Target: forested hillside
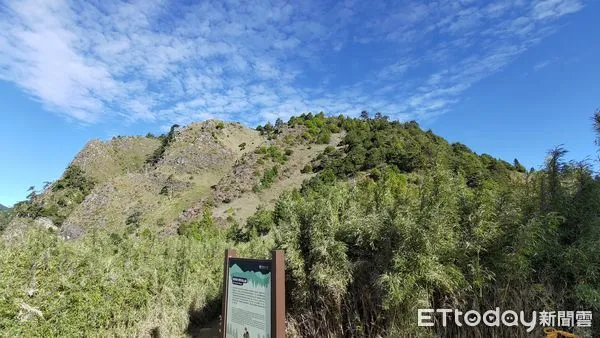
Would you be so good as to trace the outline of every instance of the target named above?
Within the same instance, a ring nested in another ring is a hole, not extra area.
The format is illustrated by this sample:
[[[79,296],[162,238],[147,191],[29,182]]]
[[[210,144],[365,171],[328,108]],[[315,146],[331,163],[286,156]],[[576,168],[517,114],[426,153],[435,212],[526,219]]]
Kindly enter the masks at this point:
[[[0,232],[9,224],[12,217],[12,214],[11,209],[5,207],[4,209],[0,210]]]
[[[423,131],[416,122],[399,123],[379,114],[371,117],[364,111],[360,119],[305,114],[249,131],[215,122],[149,139],[135,161],[115,160],[110,170],[100,170],[83,156],[55,183],[16,206],[0,246],[0,336],[134,336],[185,336],[216,320],[220,309],[223,249],[234,246],[243,257],[268,257],[271,249],[286,250],[287,329],[289,337],[457,336],[527,336],[524,327],[470,328],[452,326],[418,327],[416,320],[418,308],[494,309],[533,310],[594,310],[593,328],[566,328],[588,336],[600,331],[600,182],[591,161],[565,162],[566,149],[558,147],[549,151],[546,162],[537,169],[526,170],[516,159],[510,163],[485,154],[476,154],[464,144],[448,142],[429,131]],[[249,200],[260,201],[248,216],[238,203]],[[306,180],[296,188],[288,183],[296,176]],[[600,136],[600,113],[595,114],[594,125]],[[204,139],[199,148],[190,148],[190,141]],[[531,335],[542,336],[541,326]],[[203,155],[204,163],[192,162]],[[191,150],[200,155],[186,157]]]

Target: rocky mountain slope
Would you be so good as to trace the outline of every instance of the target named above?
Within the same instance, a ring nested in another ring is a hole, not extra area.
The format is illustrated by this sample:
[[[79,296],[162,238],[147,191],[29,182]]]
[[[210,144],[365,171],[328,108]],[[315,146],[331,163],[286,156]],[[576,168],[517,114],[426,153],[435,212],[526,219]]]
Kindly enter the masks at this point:
[[[32,199],[35,209],[31,215],[21,212],[8,227],[4,237],[16,236],[32,224],[43,224],[47,228],[60,228],[61,235],[66,238],[77,238],[93,229],[117,233],[148,231],[165,235],[177,233],[181,224],[198,218],[206,210],[211,210],[216,223],[226,226],[233,221],[241,223],[260,206],[269,207],[282,192],[299,187],[304,180],[313,176],[312,172],[301,172],[304,167],[328,146],[335,146],[343,137],[342,131],[324,142],[311,141],[303,125],[289,126],[282,125],[270,134],[247,128],[238,123],[209,120],[172,129],[171,135],[138,137],[116,137],[109,141],[91,140],[75,158],[68,168],[77,168],[77,175],[66,172],[61,179],[75,180],[72,176],[89,184],[91,189],[75,190],[58,180]],[[263,183],[265,173],[274,173],[267,184]]]
[[[434,324],[431,328],[417,325],[416,314],[420,308],[472,309],[481,312],[496,308],[529,311],[539,309],[580,309],[597,313],[600,309],[600,178],[587,162],[565,162],[563,147],[552,149],[540,170],[526,170],[516,159],[511,163],[472,151],[461,143],[450,143],[413,122],[392,121],[378,113],[372,118],[364,111],[360,119],[307,114],[252,129],[233,123],[207,121],[183,127],[173,126],[168,134],[157,137],[119,137],[107,142],[90,141],[60,178],[4,214],[10,219],[0,244],[0,337],[84,336],[202,337],[218,320],[222,302],[223,249],[235,248],[241,257],[268,258],[273,249],[285,250],[286,332],[287,337],[492,337],[544,336],[541,325],[528,333],[525,326],[473,327]],[[572,332],[584,338],[600,331],[600,319],[595,316],[589,327],[575,327]]]

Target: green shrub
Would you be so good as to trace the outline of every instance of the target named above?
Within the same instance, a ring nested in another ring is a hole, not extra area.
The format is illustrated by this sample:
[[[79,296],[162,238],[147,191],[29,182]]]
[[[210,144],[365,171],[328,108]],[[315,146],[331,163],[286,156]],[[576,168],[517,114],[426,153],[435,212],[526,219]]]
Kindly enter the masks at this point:
[[[11,209],[8,209],[4,210],[0,210],[0,235],[2,232],[10,222],[12,220],[13,214],[13,210]]]
[[[287,134],[289,135],[285,135],[283,139],[284,143],[288,144],[289,145],[293,145],[295,142],[295,137],[291,135]]]
[[[246,242],[250,241],[254,237],[249,228],[241,225],[237,222],[231,222],[233,223],[227,231],[227,239],[235,243]]]
[[[54,224],[60,226],[68,216],[73,209],[82,202],[95,186],[95,181],[85,175],[85,172],[79,167],[75,165],[70,165],[65,171],[62,177],[55,182],[51,188],[51,194],[37,194],[33,187],[30,188],[30,193],[27,201],[20,202],[15,205],[14,210],[15,214],[21,217],[26,217],[34,219],[40,217],[46,217],[53,221]]]
[[[266,147],[267,146],[262,146],[258,148],[254,151],[254,153],[263,155],[262,159],[266,160],[270,160],[277,163],[284,164],[288,159],[287,154],[284,154],[279,147],[273,145]]]
[[[316,143],[321,144],[326,144],[330,142],[331,140],[331,133],[330,131],[325,129],[318,134],[316,139]]]
[[[279,172],[279,167],[280,166],[276,165],[269,169],[264,172],[262,178],[261,176],[260,182],[253,186],[253,192],[257,193],[266,188],[270,188],[271,186],[274,182]]]
[[[56,181],[52,187],[52,191],[56,192],[61,190],[72,189],[78,190],[81,194],[85,196],[93,189],[94,185],[94,181],[86,176],[84,171],[79,167],[75,165],[70,165],[66,170],[62,178]]]
[[[275,225],[273,219],[273,213],[260,206],[255,214],[249,217],[245,225],[241,225],[234,221],[230,223],[234,224],[227,230],[227,238],[236,243],[241,243],[248,242],[262,236],[266,236]]]
[[[270,168],[271,169],[265,171],[262,178],[260,183],[263,188],[269,188],[275,180],[278,174],[279,168],[277,165]]]
[[[146,161],[147,164],[155,165],[161,160],[169,145],[174,141],[175,137],[176,129],[180,127],[177,123],[171,126],[169,133],[166,136],[162,134],[159,138],[161,141],[161,145],[150,155]]]
[[[273,219],[273,213],[267,210],[263,207],[259,207],[255,214],[249,217],[247,221],[247,228],[252,229],[253,232],[260,236],[264,236],[269,233],[274,226],[275,225]]]
[[[324,150],[324,154],[329,155],[329,154],[333,154],[336,150],[337,149],[333,146],[327,146]]]
[[[197,220],[189,221],[180,225],[178,232],[179,234],[189,238],[193,238],[197,240],[202,240],[202,235],[205,230],[210,230],[215,228],[215,224],[212,217],[212,212],[210,208],[205,208],[201,218]]]

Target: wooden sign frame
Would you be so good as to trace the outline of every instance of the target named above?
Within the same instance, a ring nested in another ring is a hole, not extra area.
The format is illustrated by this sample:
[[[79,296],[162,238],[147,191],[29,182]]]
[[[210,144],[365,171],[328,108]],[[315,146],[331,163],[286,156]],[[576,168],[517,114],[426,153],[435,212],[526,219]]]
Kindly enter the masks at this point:
[[[285,338],[285,274],[284,251],[280,250],[272,250],[271,266],[271,334],[270,338]],[[223,296],[220,333],[220,338],[226,338],[227,334],[227,317],[228,291],[229,264],[230,258],[238,258],[237,253],[235,249],[225,249],[223,288]],[[243,260],[255,261],[251,259],[245,259]],[[254,260],[260,262],[265,260]]]

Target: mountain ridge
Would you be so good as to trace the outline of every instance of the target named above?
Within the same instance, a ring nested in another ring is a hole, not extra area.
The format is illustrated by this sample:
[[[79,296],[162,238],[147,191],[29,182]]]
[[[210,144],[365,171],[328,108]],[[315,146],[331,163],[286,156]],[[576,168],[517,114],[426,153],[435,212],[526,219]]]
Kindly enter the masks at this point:
[[[283,191],[299,187],[304,179],[311,177],[312,173],[300,173],[302,168],[328,146],[335,146],[345,134],[340,131],[321,144],[306,140],[312,136],[306,134],[303,125],[291,127],[280,125],[278,131],[269,135],[243,126],[239,123],[208,120],[172,129],[172,136],[167,144],[168,135],[154,136],[117,136],[108,141],[90,140],[75,157],[62,177],[32,199],[43,211],[37,211],[33,218],[42,217],[60,227],[64,238],[78,238],[92,228],[102,228],[119,232],[128,226],[131,231],[140,226],[157,223],[164,234],[176,234],[181,224],[198,218],[209,205],[213,210],[214,219],[221,224],[226,224],[229,218],[241,223],[261,205],[270,205]],[[63,189],[56,184],[67,176],[94,186],[80,191],[69,188]],[[263,173],[276,167],[280,171],[269,185],[258,189]],[[21,212],[26,218],[16,218],[14,228],[21,232],[31,215]],[[155,163],[148,163],[149,158],[159,151],[161,155]],[[69,175],[69,168],[77,168],[75,175]]]
[[[168,134],[89,143],[60,178],[1,216],[9,216],[8,228],[1,217],[0,280],[6,291],[0,302],[4,315],[0,335],[13,336],[140,336],[186,336],[218,321],[222,300],[223,252],[234,247],[240,257],[268,259],[273,250],[284,250],[287,314],[286,330],[290,337],[339,336],[528,336],[524,327],[494,327],[418,326],[414,318],[419,308],[463,308],[467,305],[481,313],[496,307],[518,311],[571,303],[573,308],[599,310],[600,278],[599,239],[600,179],[585,162],[565,162],[561,146],[551,150],[542,169],[526,171],[516,159],[512,163],[484,154],[478,155],[462,143],[450,143],[413,122],[390,121],[379,113],[371,119],[365,111],[360,118],[304,114],[253,129],[220,121],[206,121],[183,127],[173,126]],[[600,330],[597,318],[591,328],[577,327],[574,333],[584,337]]]
[[[304,181],[313,177],[321,165],[333,155],[344,156],[343,145],[348,136],[342,125],[354,120],[341,117],[328,118],[321,113],[316,115],[306,114],[291,118],[289,122],[277,121],[275,126],[269,123],[254,130],[244,127],[240,123],[211,120],[195,122],[183,127],[175,125],[168,134],[158,136],[117,136],[108,141],[90,140],[75,157],[61,178],[32,199],[34,208],[25,212],[17,210],[18,217],[11,228],[20,234],[31,222],[27,219],[42,217],[42,223],[52,228],[58,226],[64,238],[79,238],[92,229],[121,232],[135,232],[147,229],[167,235],[177,234],[185,224],[202,218],[204,211],[210,209],[212,221],[225,226],[242,223],[259,208],[272,208],[274,202],[283,192],[300,187]],[[403,124],[379,116],[372,121],[379,125],[405,128],[406,135],[394,142],[403,142],[418,151],[420,144],[438,143],[449,145],[444,139],[428,131],[424,133],[414,121]],[[454,143],[451,148],[475,158],[484,158],[488,163],[515,171],[511,164],[497,160],[488,155],[478,155],[462,144]],[[423,149],[425,153],[404,155],[409,162],[396,164],[409,171],[414,166],[426,166],[430,150]],[[381,152],[372,154],[362,153],[356,155],[364,161],[381,161]]]

